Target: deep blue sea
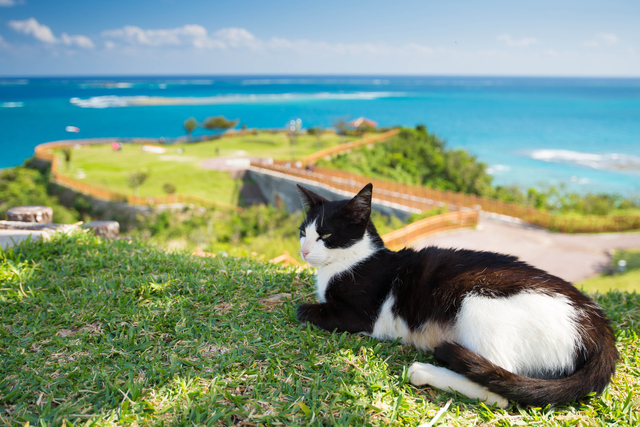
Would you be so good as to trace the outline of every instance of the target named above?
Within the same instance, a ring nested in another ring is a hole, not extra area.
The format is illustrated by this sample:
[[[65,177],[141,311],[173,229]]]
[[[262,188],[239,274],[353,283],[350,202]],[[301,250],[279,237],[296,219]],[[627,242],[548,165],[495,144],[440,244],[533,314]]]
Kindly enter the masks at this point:
[[[34,146],[43,142],[63,139],[109,137],[177,137],[185,134],[181,123],[191,116],[200,121],[210,116],[223,115],[250,127],[267,128],[283,127],[292,119],[300,118],[304,128],[317,125],[329,127],[338,119],[365,116],[384,126],[422,124],[448,142],[449,147],[466,149],[487,164],[496,184],[530,187],[563,184],[574,190],[640,195],[640,79],[459,77],[256,76],[171,77],[0,78],[0,168],[18,165],[32,155]],[[66,132],[67,125],[81,129],[78,133]]]

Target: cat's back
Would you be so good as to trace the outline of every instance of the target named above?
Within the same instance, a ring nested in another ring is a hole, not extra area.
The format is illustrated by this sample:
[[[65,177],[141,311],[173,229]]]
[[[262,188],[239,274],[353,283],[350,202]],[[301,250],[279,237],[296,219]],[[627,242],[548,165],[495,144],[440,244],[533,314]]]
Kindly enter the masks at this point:
[[[396,271],[394,294],[404,307],[409,323],[415,326],[423,322],[426,312],[433,319],[445,322],[450,321],[455,317],[465,298],[472,296],[479,296],[491,298],[508,298],[525,293],[536,293],[548,295],[560,295],[579,303],[588,303],[589,299],[568,282],[519,260],[517,257],[493,252],[443,248],[432,246],[419,250],[407,249],[397,252]]]

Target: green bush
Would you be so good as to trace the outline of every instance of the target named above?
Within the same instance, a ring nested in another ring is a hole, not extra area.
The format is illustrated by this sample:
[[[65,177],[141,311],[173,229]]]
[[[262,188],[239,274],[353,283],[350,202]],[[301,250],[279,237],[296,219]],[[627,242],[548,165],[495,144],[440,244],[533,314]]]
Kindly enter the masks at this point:
[[[47,175],[42,173],[37,170],[23,167],[16,167],[0,171],[0,218],[5,219],[7,210],[16,206],[39,205],[50,206],[53,210],[53,222],[58,223],[73,223],[79,220],[79,213],[61,205],[57,197],[53,196],[48,193],[49,184]]]
[[[181,213],[166,211],[156,212],[146,217],[139,218],[139,226],[131,233],[135,237],[142,238],[161,247],[193,251],[197,247],[212,253],[225,252],[234,256],[263,255],[270,260],[286,251],[295,256],[299,251],[299,226],[303,219],[303,213],[289,213],[285,210],[267,205],[254,205],[238,213],[212,209],[203,212],[187,210]],[[388,217],[376,211],[372,211],[372,220],[381,235],[403,227],[406,223],[394,216]],[[420,218],[416,217],[409,222]]]
[[[640,208],[640,199],[624,197],[616,194],[580,194],[569,191],[563,186],[538,189],[530,188],[526,191],[516,186],[492,186],[492,178],[486,171],[486,165],[464,150],[455,150],[447,148],[445,141],[430,133],[424,125],[418,125],[415,130],[403,128],[399,134],[382,144],[378,144],[371,148],[365,147],[335,156],[330,160],[319,160],[319,166],[343,170],[375,178],[379,178],[402,183],[483,196],[509,202],[513,202],[530,206],[557,214],[602,215],[637,213]]]
[[[344,170],[372,177],[386,179],[411,185],[421,185],[439,189],[481,195],[490,195],[493,191],[491,185],[492,177],[485,172],[486,166],[464,150],[452,150],[447,148],[443,140],[427,131],[425,127],[419,125],[418,130],[404,129],[396,136],[391,138],[383,144],[377,144],[372,148],[364,147],[345,154],[341,154],[328,161],[322,159],[317,165]]]

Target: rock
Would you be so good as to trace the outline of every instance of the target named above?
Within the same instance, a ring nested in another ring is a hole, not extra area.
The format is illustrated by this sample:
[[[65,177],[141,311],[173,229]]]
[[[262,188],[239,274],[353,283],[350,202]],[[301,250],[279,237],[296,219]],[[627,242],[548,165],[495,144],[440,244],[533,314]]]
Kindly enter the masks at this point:
[[[118,238],[119,234],[119,229],[120,227],[118,221],[94,221],[87,223],[83,224],[82,228],[91,229],[96,236],[101,236],[105,238],[112,239]]]
[[[21,206],[12,208],[7,211],[7,220],[11,221],[15,221],[33,223],[47,224],[52,222],[52,217],[53,211],[51,207],[45,206]]]

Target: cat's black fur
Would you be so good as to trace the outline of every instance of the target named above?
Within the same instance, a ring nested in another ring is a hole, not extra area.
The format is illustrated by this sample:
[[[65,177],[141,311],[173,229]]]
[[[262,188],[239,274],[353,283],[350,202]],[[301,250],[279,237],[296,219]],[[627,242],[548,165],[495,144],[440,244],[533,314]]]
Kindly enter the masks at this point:
[[[300,305],[297,310],[298,319],[330,331],[346,331],[354,333],[372,333],[383,304],[390,294],[395,296],[392,313],[405,321],[412,332],[428,321],[440,324],[454,324],[464,298],[471,294],[495,298],[505,298],[528,290],[550,295],[564,295],[585,314],[582,336],[584,348],[575,354],[575,368],[573,372],[555,372],[545,378],[531,378],[511,373],[497,366],[485,358],[454,342],[443,342],[435,347],[435,357],[450,368],[495,393],[523,404],[541,406],[575,400],[592,392],[601,393],[614,373],[618,356],[611,327],[603,311],[590,299],[569,283],[523,262],[512,256],[495,253],[430,247],[420,250],[406,249],[396,252],[387,250],[370,219],[372,188],[370,183],[352,200],[330,201],[300,186],[300,191],[308,210],[301,231],[315,220],[319,235],[331,234],[323,243],[328,248],[348,248],[362,239],[366,231],[376,249],[372,255],[353,266],[348,273],[335,275],[328,282],[322,303]]]

